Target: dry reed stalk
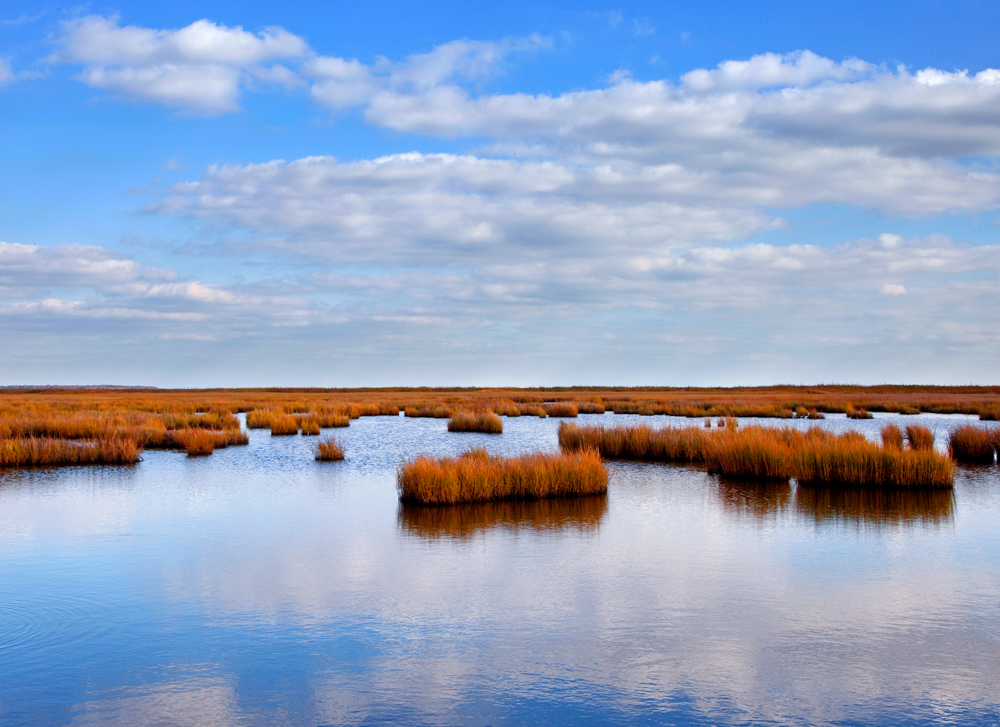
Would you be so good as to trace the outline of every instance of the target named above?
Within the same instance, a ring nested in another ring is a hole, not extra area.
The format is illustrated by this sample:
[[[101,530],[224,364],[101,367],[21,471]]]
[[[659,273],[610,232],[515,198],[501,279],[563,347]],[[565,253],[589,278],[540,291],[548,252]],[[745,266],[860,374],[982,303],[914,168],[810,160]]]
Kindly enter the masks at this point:
[[[918,425],[908,425],[906,428],[906,436],[909,446],[912,450],[933,450],[934,446],[934,434],[926,427]]]
[[[881,431],[881,438],[883,445],[886,449],[902,450],[904,442],[903,432],[894,424],[887,424]]]
[[[118,464],[133,464],[140,461],[139,450],[134,440],[126,439],[99,440],[94,442],[78,442],[60,439],[28,437],[20,438],[0,439],[0,467],[89,465]]]
[[[345,459],[345,453],[343,445],[334,437],[330,437],[317,443],[317,447],[315,457],[316,461],[339,461]]]
[[[658,431],[645,426],[636,426],[607,429],[600,427],[583,427],[562,423],[559,430],[559,444],[565,452],[591,447],[605,457],[657,461],[684,461],[705,463],[710,471],[731,477],[773,479],[797,478],[802,482],[872,486],[925,487],[948,487],[953,483],[954,469],[951,461],[931,450],[900,450],[882,449],[857,432],[848,432],[838,436],[815,427],[805,432],[789,428],[780,429],[754,426],[737,429],[705,430],[699,427],[667,428]]]
[[[298,419],[292,415],[273,415],[270,420],[270,432],[272,436],[282,436],[295,435],[299,433],[299,426]]]
[[[401,501],[427,504],[449,504],[495,500],[522,499],[603,494],[607,489],[608,474],[599,455],[593,449],[558,455],[534,454],[508,458],[491,455],[484,449],[476,449],[456,458],[440,458],[420,457],[404,462],[397,474],[397,484]]]
[[[266,429],[271,427],[271,418],[279,413],[269,409],[256,409],[247,413],[246,422],[247,429]]]
[[[476,432],[496,434],[502,433],[503,427],[503,422],[494,412],[483,412],[474,414],[467,412],[457,412],[448,423],[448,431],[455,432]]]
[[[577,406],[573,402],[557,401],[558,402],[549,403],[542,405],[548,417],[573,418],[578,416],[579,411]]]
[[[309,436],[318,436],[321,431],[320,421],[318,417],[310,415],[308,416],[299,418],[299,424],[302,435]]]
[[[635,459],[651,461],[703,461],[711,434],[699,428],[668,428],[657,430],[645,425],[606,428],[602,426],[581,426],[564,422],[559,425],[558,440],[563,451],[578,451],[592,449],[608,459]]]
[[[952,431],[949,436],[949,450],[952,458],[961,463],[969,463],[992,464],[994,460],[994,443],[997,430],[990,430],[978,428],[971,425],[964,425]]]
[[[802,434],[796,430],[776,430],[760,427],[749,427],[739,430],[728,429],[714,433],[702,454],[710,472],[743,478],[786,481],[795,474],[794,450],[789,434],[793,431],[797,434]]]
[[[939,454],[932,449],[912,450],[883,449],[868,441],[848,440],[842,436],[825,442],[814,442],[796,452],[795,475],[801,484],[874,487],[927,488],[947,488],[953,486],[955,468],[950,459]]]
[[[595,401],[578,401],[572,402],[580,414],[603,414],[606,410],[602,401],[598,399]]]

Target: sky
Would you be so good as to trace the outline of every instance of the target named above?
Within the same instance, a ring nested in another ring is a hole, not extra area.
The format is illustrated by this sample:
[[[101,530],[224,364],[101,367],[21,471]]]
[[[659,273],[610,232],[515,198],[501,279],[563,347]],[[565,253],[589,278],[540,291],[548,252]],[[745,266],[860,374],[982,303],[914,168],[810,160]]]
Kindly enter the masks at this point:
[[[612,385],[711,386],[842,383],[1000,384],[1000,50],[1000,5],[981,2],[547,3],[241,3],[224,1],[58,5],[6,0],[0,12],[0,384],[114,384],[174,387]]]

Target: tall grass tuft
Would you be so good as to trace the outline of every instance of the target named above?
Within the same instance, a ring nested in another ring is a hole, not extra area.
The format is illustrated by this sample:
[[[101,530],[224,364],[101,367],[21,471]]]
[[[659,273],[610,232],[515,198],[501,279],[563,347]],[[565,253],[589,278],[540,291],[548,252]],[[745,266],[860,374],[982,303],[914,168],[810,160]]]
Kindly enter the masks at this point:
[[[482,412],[474,414],[467,412],[459,412],[454,414],[448,425],[448,431],[455,432],[477,432],[497,434],[502,433],[503,423],[499,416],[492,412]]]
[[[601,426],[581,426],[564,422],[559,425],[558,440],[563,451],[579,451],[591,448],[608,459],[634,459],[650,461],[704,461],[707,447],[712,434],[696,427],[654,429],[646,425],[639,425],[608,428]]]
[[[584,427],[562,423],[559,430],[559,443],[564,452],[592,448],[605,457],[638,460],[702,462],[713,472],[732,477],[777,480],[796,478],[802,483],[839,484],[880,487],[950,487],[954,477],[954,464],[933,450],[907,450],[879,447],[855,431],[839,435],[814,427],[805,432],[794,429],[753,426],[737,429],[706,430],[700,427],[654,429],[642,426],[612,428]]]
[[[216,431],[195,427],[190,427],[173,431],[168,431],[161,440],[154,442],[148,442],[145,446],[152,449],[184,449],[191,456],[204,456],[212,454],[214,450],[236,445],[246,445],[250,442],[248,436],[239,430],[230,430]]]
[[[317,448],[315,458],[318,461],[339,461],[345,459],[345,453],[343,445],[334,437],[330,437],[317,443]]]
[[[545,404],[543,406],[547,416],[551,417],[574,418],[578,416],[579,412],[578,406],[571,402],[559,401],[551,403]]]
[[[404,462],[397,474],[397,485],[401,501],[428,504],[452,504],[466,502],[603,494],[607,491],[608,474],[599,455],[591,450],[555,455],[538,453],[509,458],[491,455],[480,447],[455,458],[440,458],[420,457]]]
[[[906,438],[910,448],[913,450],[933,450],[934,446],[934,434],[926,427],[918,425],[908,425],[906,428]]]
[[[41,466],[74,465],[133,464],[140,461],[140,452],[135,440],[123,438],[100,440],[93,442],[78,442],[61,439],[26,437],[0,439],[0,467]]]
[[[949,436],[949,448],[952,458],[961,463],[992,463],[994,459],[995,439],[997,430],[980,429],[971,425],[965,425],[953,430]]]
[[[883,446],[887,449],[902,450],[904,442],[903,432],[894,424],[887,424],[881,431],[881,438]]]
[[[294,415],[273,415],[270,420],[270,432],[272,436],[282,436],[295,435],[299,433],[299,424],[298,420]]]
[[[299,426],[303,435],[314,436],[318,436],[321,431],[320,418],[313,415],[309,415],[299,418]]]

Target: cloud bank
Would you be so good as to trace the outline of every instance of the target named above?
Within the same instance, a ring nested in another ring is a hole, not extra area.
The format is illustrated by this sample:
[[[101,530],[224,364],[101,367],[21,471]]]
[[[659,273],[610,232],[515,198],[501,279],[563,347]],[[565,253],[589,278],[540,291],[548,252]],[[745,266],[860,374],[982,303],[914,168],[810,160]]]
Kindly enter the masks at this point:
[[[1000,354],[997,301],[1000,246],[967,244],[935,229],[942,215],[993,216],[1000,205],[1000,178],[993,163],[1000,149],[1000,71],[890,68],[854,58],[835,61],[804,50],[784,55],[766,53],[684,73],[675,80],[639,80],[621,71],[596,87],[553,94],[492,93],[490,81],[554,45],[541,35],[493,41],[458,39],[404,58],[363,60],[320,54],[303,39],[279,27],[253,32],[201,20],[174,31],[123,26],[116,17],[88,16],[63,25],[51,63],[76,66],[79,81],[121,97],[209,115],[237,112],[243,96],[271,83],[299,89],[297,99],[334,113],[354,108],[370,126],[420,137],[420,150],[351,160],[319,156],[209,166],[202,175],[166,189],[143,209],[148,215],[186,219],[232,258],[280,260],[283,273],[230,285],[205,283],[195,274],[155,273],[104,248],[5,246],[0,252],[0,297],[9,320],[145,318],[142,335],[156,340],[281,341],[289,353],[323,338],[314,360],[340,360],[365,383],[380,383],[374,360],[403,352],[449,384],[475,360],[482,383],[500,372],[519,371],[505,383],[561,383],[599,379],[616,366],[615,382],[720,383],[911,378],[962,381],[990,378],[984,362]],[[787,226],[791,210],[831,206],[877,213],[881,230],[832,245],[818,245],[806,234],[794,244],[774,245],[766,235]],[[894,219],[923,220],[924,233],[903,238]],[[462,153],[435,151],[441,139],[466,145]],[[519,363],[526,355],[546,362],[529,375]]]

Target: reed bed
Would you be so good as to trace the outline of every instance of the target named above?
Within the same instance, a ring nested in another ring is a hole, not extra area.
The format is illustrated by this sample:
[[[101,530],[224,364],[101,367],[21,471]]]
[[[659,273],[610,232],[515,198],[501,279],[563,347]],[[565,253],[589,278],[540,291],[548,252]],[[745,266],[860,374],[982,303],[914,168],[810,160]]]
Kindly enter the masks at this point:
[[[270,420],[270,432],[272,436],[282,436],[297,435],[299,432],[299,420],[293,415],[273,415]]]
[[[447,504],[514,499],[531,499],[604,494],[607,490],[608,474],[598,453],[590,449],[564,454],[532,454],[515,457],[492,456],[482,447],[453,458],[418,457],[403,463],[397,474],[397,483],[400,499],[404,502],[427,504]]]
[[[935,437],[932,431],[926,427],[918,425],[909,425],[905,428],[907,441],[911,449],[916,450],[933,450]]]
[[[194,427],[177,430],[164,430],[156,432],[151,432],[137,442],[138,446],[142,449],[184,449],[190,454],[189,445],[203,450],[208,444],[197,444],[201,442],[205,443],[211,442],[212,450],[225,448],[231,446],[244,446],[249,444],[249,437],[240,430],[209,430]]]
[[[515,532],[527,529],[539,532],[558,532],[568,530],[582,532],[596,532],[607,512],[607,495],[547,498],[530,500],[505,500],[443,505],[425,505],[401,503],[398,515],[400,527],[409,534],[429,539],[467,539],[495,529],[501,529]]]
[[[559,443],[565,453],[591,448],[607,458],[704,463],[711,472],[730,477],[776,480],[796,479],[801,483],[848,485],[878,487],[951,487],[954,477],[954,463],[933,450],[908,450],[880,447],[854,431],[839,435],[814,427],[804,432],[789,428],[748,427],[707,430],[702,427],[668,428],[657,430],[644,426],[606,428],[597,426],[585,427],[564,423],[559,428]]]
[[[953,430],[949,436],[949,450],[952,458],[961,463],[976,464],[992,464],[994,460],[997,436],[1000,429],[991,430],[978,428],[971,425],[965,425]]]
[[[316,461],[339,461],[345,459],[345,450],[343,445],[336,437],[330,437],[317,443],[317,447],[315,457]]]
[[[902,450],[904,443],[904,436],[902,430],[894,424],[887,424],[881,431],[881,438],[883,447],[887,449]]]
[[[110,439],[91,442],[81,442],[41,437],[0,438],[0,467],[45,466],[89,465],[114,465],[133,464],[140,461],[140,451],[135,441],[128,439]]]
[[[302,435],[309,436],[318,436],[321,432],[320,421],[318,417],[310,415],[298,418],[299,427]]]
[[[476,414],[465,412],[458,412],[450,420],[447,427],[449,432],[475,432],[497,434],[501,434],[503,430],[503,423],[499,416],[491,412],[484,412]]]
[[[548,417],[576,418],[579,413],[579,409],[577,405],[571,402],[560,401],[542,405]]]

